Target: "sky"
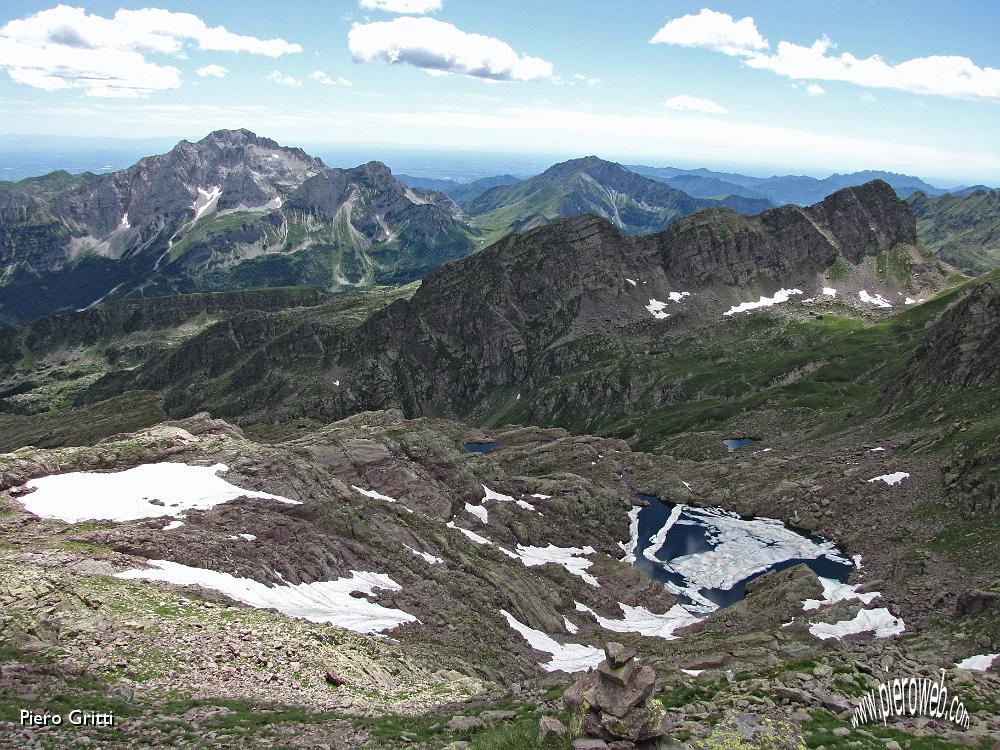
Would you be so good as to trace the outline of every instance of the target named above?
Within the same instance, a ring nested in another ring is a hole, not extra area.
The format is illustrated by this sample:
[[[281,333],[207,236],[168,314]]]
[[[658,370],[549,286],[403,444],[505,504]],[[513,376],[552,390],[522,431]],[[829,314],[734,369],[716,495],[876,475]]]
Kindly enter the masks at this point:
[[[43,3],[5,0],[0,9],[0,135],[196,139],[217,128],[245,127],[289,145],[324,144],[502,154],[596,155],[629,163],[734,169],[755,174],[790,173],[818,175],[875,168],[915,174],[943,186],[1000,182],[1000,48],[995,42],[1000,6],[996,1],[860,0],[635,0],[619,4],[601,0],[346,0],[259,2],[248,0]]]

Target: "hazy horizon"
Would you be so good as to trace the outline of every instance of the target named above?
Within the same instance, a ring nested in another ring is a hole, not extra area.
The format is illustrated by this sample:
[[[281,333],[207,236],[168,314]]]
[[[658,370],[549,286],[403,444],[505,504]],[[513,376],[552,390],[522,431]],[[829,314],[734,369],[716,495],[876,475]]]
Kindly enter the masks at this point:
[[[848,174],[864,171],[898,171],[875,165],[861,169],[784,171],[775,166],[739,162],[665,158],[639,154],[509,151],[448,149],[432,146],[413,146],[391,143],[298,142],[275,139],[283,146],[300,147],[312,156],[320,157],[327,166],[345,168],[371,161],[382,161],[396,174],[463,182],[503,174],[524,178],[532,176],[559,162],[591,155],[622,164],[685,169],[707,169],[717,172],[731,172],[755,177],[806,176],[821,179],[837,174]],[[198,136],[163,136],[143,138],[114,138],[103,136],[52,136],[37,134],[0,134],[0,181],[15,181],[63,170],[74,174],[89,171],[100,174],[127,168],[141,158],[165,153],[182,140],[197,141],[208,132]],[[975,184],[932,174],[900,172],[921,179],[938,188],[947,189]],[[271,138],[268,133],[256,133]]]

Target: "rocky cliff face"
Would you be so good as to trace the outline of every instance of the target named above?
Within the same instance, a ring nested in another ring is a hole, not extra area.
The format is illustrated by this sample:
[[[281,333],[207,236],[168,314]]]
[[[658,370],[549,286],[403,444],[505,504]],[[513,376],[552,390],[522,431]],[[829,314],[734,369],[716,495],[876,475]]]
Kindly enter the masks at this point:
[[[682,219],[659,235],[624,237],[606,221],[590,215],[566,220],[505,240],[483,252],[430,275],[410,301],[395,304],[369,320],[341,350],[342,362],[356,373],[352,380],[366,383],[365,391],[354,391],[367,407],[393,402],[417,413],[455,413],[499,387],[525,391],[580,365],[583,351],[566,360],[559,351],[567,342],[648,323],[659,301],[662,317],[670,299],[682,311],[711,319],[722,318],[728,306],[751,288],[769,295],[777,289],[802,287],[803,297],[822,294],[824,270],[839,260],[851,267],[896,245],[915,242],[913,216],[887,185],[878,182],[842,191],[811,208],[783,207],[749,218],[719,208]],[[592,356],[604,357],[598,346]]]
[[[1000,278],[995,278],[974,286],[944,312],[908,361],[904,370],[891,386],[891,392],[898,393],[936,391],[995,385],[1000,379]]]

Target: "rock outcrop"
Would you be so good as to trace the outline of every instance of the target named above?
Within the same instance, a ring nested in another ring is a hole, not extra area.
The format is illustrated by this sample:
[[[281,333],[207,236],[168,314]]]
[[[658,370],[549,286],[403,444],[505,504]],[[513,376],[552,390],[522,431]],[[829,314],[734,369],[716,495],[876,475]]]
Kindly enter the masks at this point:
[[[609,642],[604,647],[606,658],[599,665],[596,671],[586,674],[565,692],[563,701],[566,708],[575,713],[578,733],[601,740],[642,746],[663,736],[669,727],[666,710],[660,702],[652,698],[657,675],[651,667],[635,663],[636,651],[616,642]]]

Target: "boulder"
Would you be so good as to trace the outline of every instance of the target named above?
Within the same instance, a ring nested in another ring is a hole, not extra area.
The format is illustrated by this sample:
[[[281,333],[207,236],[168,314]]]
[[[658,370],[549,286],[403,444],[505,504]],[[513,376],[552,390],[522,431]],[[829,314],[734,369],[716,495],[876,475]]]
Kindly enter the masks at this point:
[[[538,744],[543,745],[548,742],[560,739],[568,733],[568,729],[559,719],[549,716],[543,716],[539,721]]]
[[[484,721],[478,717],[460,715],[452,718],[447,725],[447,731],[457,733],[466,733],[483,728],[485,725]]]

